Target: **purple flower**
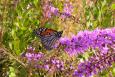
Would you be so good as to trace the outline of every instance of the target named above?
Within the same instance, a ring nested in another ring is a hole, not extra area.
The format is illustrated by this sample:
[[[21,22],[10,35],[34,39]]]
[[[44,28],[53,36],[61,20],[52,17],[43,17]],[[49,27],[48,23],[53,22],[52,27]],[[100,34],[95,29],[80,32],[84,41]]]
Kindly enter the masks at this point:
[[[43,13],[44,17],[52,18],[50,17],[53,15],[58,15],[58,11],[59,13],[58,8],[56,8],[51,4],[47,2],[47,3],[44,4],[43,9]]]
[[[52,58],[51,60],[46,63],[47,64],[48,63],[52,66],[50,67],[54,67],[56,68],[54,69],[59,71],[64,70],[64,62],[58,59]]]
[[[114,56],[115,52],[110,52],[108,53],[107,53],[103,55],[100,54],[95,56],[95,55],[91,57],[90,57],[88,61],[81,62],[78,66],[78,69],[74,71],[73,76],[76,77],[83,77],[81,76],[89,77],[94,74],[96,74],[101,71],[102,71],[108,67],[110,67],[112,64],[113,63],[115,62],[115,54]]]
[[[74,77],[82,77],[83,76],[81,72],[80,74],[80,70],[79,72],[76,70],[75,69],[73,76]]]
[[[36,61],[43,57],[43,53],[39,52],[40,53],[26,53],[25,56],[28,60],[28,61],[32,61],[32,60]]]
[[[66,37],[60,39],[60,43],[63,45],[65,45],[65,46],[64,50],[68,53],[70,54],[68,55],[76,55],[82,53],[83,53],[90,48],[95,49],[97,49],[98,48],[102,54],[107,53],[110,49],[110,47],[114,49],[115,43],[115,31],[114,31],[115,29],[113,28],[109,29],[105,29],[99,30],[101,29],[97,29],[93,31],[84,30],[86,31],[81,31],[76,35],[72,36],[72,38],[70,39]]]
[[[70,45],[70,41],[69,38],[65,37],[64,38],[60,38],[60,42],[63,46],[63,44],[66,45]]]
[[[49,65],[44,65],[45,70],[49,70],[49,68],[50,70]]]
[[[65,3],[64,6],[63,11],[62,18],[66,18],[64,17],[68,16],[66,17],[71,16],[72,11],[73,13],[73,8],[72,4],[68,2],[69,3]]]
[[[53,14],[56,15],[58,14],[58,8],[52,7],[54,6],[50,6],[50,9]]]

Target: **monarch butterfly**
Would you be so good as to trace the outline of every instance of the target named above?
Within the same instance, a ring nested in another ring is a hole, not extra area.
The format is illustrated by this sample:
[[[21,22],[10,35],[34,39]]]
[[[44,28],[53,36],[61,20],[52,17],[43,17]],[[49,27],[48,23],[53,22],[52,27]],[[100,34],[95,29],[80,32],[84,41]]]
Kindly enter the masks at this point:
[[[46,50],[50,50],[54,48],[53,47],[57,40],[59,40],[61,38],[63,31],[57,31],[52,29],[44,28],[37,28],[39,29],[35,29],[34,32],[40,39],[43,46]]]

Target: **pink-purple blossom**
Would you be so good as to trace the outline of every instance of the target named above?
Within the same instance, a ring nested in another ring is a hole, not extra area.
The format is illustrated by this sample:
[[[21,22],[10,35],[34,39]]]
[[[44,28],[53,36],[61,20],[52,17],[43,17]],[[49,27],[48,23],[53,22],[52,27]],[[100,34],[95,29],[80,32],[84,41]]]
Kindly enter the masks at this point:
[[[97,49],[101,50],[102,54],[104,53],[108,53],[106,52],[108,51],[110,47],[114,49],[115,45],[115,28],[112,28],[108,29],[97,29],[93,31],[87,31],[89,30],[81,31],[76,35],[72,36],[72,38],[70,39],[65,37],[60,39],[60,43],[63,45],[65,45],[65,46],[64,50],[70,55],[76,55],[82,53],[84,53],[87,49],[91,48],[93,49]]]
[[[40,53],[26,53],[25,56],[25,58],[26,56],[29,61],[33,60],[36,61],[43,57],[43,53],[39,52]]]
[[[109,51],[109,52],[103,55],[99,55],[101,54],[97,55],[91,56],[88,60],[80,63],[79,62],[78,69],[74,71],[73,76],[76,77],[83,77],[81,76],[89,77],[102,71],[105,69],[106,69],[112,65],[112,63],[115,63],[115,51]]]
[[[43,5],[43,13],[44,17],[52,18],[50,17],[53,15],[58,15],[58,11],[59,13],[58,9],[59,8],[57,8],[52,5],[48,3],[47,3]]]
[[[73,7],[71,3],[69,2],[65,3],[64,6],[63,11],[61,17],[64,18],[71,16],[73,12]]]

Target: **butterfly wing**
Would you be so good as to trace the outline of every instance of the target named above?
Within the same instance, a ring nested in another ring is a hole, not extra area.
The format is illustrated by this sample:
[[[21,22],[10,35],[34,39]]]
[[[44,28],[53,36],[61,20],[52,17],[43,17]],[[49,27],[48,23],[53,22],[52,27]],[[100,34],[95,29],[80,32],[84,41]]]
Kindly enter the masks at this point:
[[[34,33],[39,37],[46,36],[50,36],[54,34],[54,32],[58,32],[56,31],[51,29],[45,28],[39,28],[35,30],[34,29]]]
[[[34,32],[39,38],[40,36],[41,42],[45,49],[46,47],[47,50],[51,50],[53,47],[53,46],[57,40],[61,37],[62,33],[62,31],[60,32],[55,31],[55,30],[44,28],[39,28],[35,30],[34,31]]]
[[[59,38],[57,38],[54,36],[50,36],[44,37],[44,35],[41,39],[41,42],[45,49],[46,47],[47,50],[51,50],[53,47],[53,46],[58,39]]]

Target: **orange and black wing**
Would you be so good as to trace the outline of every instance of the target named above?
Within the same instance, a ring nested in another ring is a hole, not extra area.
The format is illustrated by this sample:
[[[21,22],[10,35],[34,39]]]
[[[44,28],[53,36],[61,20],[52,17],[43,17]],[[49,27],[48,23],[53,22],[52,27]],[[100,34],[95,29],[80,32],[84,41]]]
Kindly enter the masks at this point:
[[[52,49],[56,41],[61,37],[62,33],[62,31],[58,32],[54,30],[46,28],[39,28],[34,31],[37,36],[40,37],[42,45],[43,45],[45,49],[50,50]]]

